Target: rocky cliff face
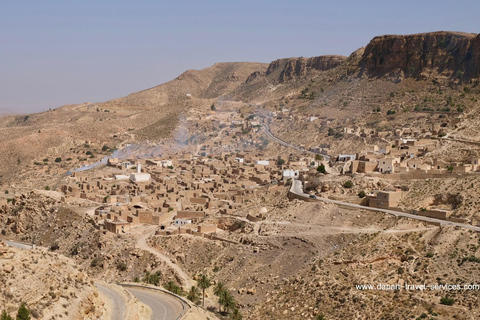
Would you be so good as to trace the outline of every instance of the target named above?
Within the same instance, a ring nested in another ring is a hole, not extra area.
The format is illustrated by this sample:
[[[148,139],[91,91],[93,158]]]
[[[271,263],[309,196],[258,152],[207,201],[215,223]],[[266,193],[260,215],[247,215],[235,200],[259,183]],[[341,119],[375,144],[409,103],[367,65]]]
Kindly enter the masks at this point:
[[[271,62],[266,72],[266,76],[271,76],[279,82],[283,82],[296,79],[297,78],[303,78],[309,75],[316,70],[317,71],[325,71],[334,68],[347,59],[345,56],[319,56],[318,57],[304,58],[303,57],[297,58],[293,58],[279,59]]]
[[[449,76],[468,79],[480,76],[480,35],[463,33],[443,32],[435,32],[433,33],[417,34],[404,36],[392,35],[379,36],[372,39],[365,49],[361,64],[368,75],[382,76],[391,72],[402,72],[407,76],[418,76],[423,72],[428,70],[442,72]]]

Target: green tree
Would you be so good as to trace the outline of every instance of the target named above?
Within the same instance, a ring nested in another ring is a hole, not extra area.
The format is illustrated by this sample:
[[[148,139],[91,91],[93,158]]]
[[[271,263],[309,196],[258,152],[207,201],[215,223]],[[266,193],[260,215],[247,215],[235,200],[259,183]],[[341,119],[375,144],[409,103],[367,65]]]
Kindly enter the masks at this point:
[[[157,286],[159,285],[161,277],[161,272],[159,271],[154,272],[156,273],[151,274],[149,279],[149,283],[154,285]]]
[[[13,320],[13,318],[5,311],[7,310],[3,310],[3,311],[0,317],[0,320]]]
[[[149,273],[149,271],[145,271],[144,275],[142,279],[142,282],[149,284],[150,271]]]
[[[214,288],[214,293],[220,300],[220,297],[228,290],[222,282],[218,282],[216,286]],[[221,312],[221,305],[219,302],[219,312]]]
[[[210,108],[212,111],[215,111],[216,109],[215,105],[213,103]]]
[[[195,303],[200,300],[199,299],[200,293],[197,287],[196,286],[192,286],[187,295],[187,299]]]
[[[321,173],[325,174],[326,172],[325,166],[322,164],[321,164],[317,167],[317,171]]]
[[[159,271],[154,272],[156,273],[150,273],[149,271],[145,271],[144,277],[143,277],[142,281],[148,284],[151,284],[157,286],[159,285],[161,278],[161,272]],[[172,290],[168,289],[167,290],[174,292]],[[172,283],[174,284],[173,281]]]
[[[179,294],[181,290],[180,289],[173,281],[168,281],[164,286],[167,290],[173,293],[178,294]]]
[[[235,320],[241,320],[243,319],[243,315],[240,312],[238,308],[234,308],[230,316],[230,319]]]
[[[277,160],[277,165],[284,165],[285,164],[285,160],[280,158]]]
[[[29,320],[31,319],[29,310],[26,307],[25,303],[22,303],[17,313],[16,320]]]
[[[359,192],[358,195],[359,198],[364,198],[366,195],[365,190],[364,192],[363,190]]]
[[[200,274],[199,278],[197,281],[198,287],[203,290],[202,291],[203,295],[203,299],[202,306],[204,306],[205,298],[205,289],[209,288],[211,286],[211,282],[207,275],[203,274]]]
[[[62,158],[61,157],[57,157],[57,159],[56,157],[54,161],[57,163],[61,162],[62,160]]]
[[[220,301],[221,305],[223,306],[225,311],[228,312],[231,310],[235,309],[237,305],[237,303],[235,299],[231,293],[227,290],[224,294],[222,294]]]

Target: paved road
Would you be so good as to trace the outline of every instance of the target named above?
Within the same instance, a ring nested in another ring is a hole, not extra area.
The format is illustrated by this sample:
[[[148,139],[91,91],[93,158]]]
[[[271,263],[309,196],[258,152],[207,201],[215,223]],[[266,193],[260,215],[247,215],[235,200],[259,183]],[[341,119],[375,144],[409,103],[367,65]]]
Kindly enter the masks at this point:
[[[101,284],[97,282],[96,281],[95,285],[100,292],[101,292],[111,301],[112,305],[112,320],[124,320],[126,315],[125,304],[126,303],[124,297],[123,297],[116,291],[107,286]]]
[[[263,124],[263,131],[267,137],[268,138],[280,144],[281,145],[295,149],[302,152],[306,152],[314,154],[318,154],[322,155],[325,160],[325,161],[329,161],[330,157],[327,155],[319,153],[316,153],[312,151],[306,149],[289,143],[282,140],[273,135],[268,124],[264,123]]]
[[[368,207],[360,205],[325,198],[317,197],[317,200],[323,202],[336,204],[359,209],[380,212],[391,214],[397,216],[409,218],[421,221],[434,223],[438,223],[442,225],[453,226],[480,232],[480,227],[476,227],[476,226],[448,221],[406,213],[396,211],[392,210]],[[302,184],[300,180],[293,180],[292,186],[290,191],[300,196],[308,198],[309,195],[304,193],[303,190]]]
[[[33,246],[31,245],[21,243],[10,241],[4,240],[4,242],[8,245],[6,246],[14,247],[16,248],[29,250],[32,249]]]
[[[134,295],[137,299],[146,304],[152,309],[152,320],[175,320],[181,315],[183,311],[183,307],[180,301],[176,298],[165,293],[157,291],[145,289],[129,287],[125,288]]]

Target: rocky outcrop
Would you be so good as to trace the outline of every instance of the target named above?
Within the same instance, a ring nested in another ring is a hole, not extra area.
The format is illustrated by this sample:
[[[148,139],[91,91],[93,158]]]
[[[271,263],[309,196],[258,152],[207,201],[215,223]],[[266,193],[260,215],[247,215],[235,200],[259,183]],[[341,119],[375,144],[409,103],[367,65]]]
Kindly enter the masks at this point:
[[[247,78],[245,82],[246,83],[250,83],[256,80],[262,78],[260,77],[265,76],[265,72],[258,71],[254,71],[256,72],[251,73]]]
[[[31,250],[22,250],[10,247],[8,252],[0,257],[0,279],[2,286],[0,293],[0,303],[3,309],[13,315],[21,303],[25,303],[34,319],[59,319],[64,317],[70,319],[101,319],[105,317],[106,311],[104,303],[99,296],[98,291],[93,284],[93,280],[83,271],[79,270],[72,260],[64,256],[49,251],[45,248],[39,248]]]
[[[304,78],[311,75],[312,71],[325,71],[334,68],[347,59],[345,56],[319,56],[318,57],[304,58],[303,57],[297,58],[293,58],[279,59],[271,62],[266,72],[266,76],[272,76],[279,82],[284,82],[297,79],[298,78]]]
[[[393,72],[402,72],[407,76],[419,76],[425,71],[432,71],[459,78],[468,79],[480,76],[480,35],[464,33],[444,32],[435,32],[402,36],[398,35],[387,35],[376,37],[367,45],[361,61],[361,65],[369,76],[381,76]]]

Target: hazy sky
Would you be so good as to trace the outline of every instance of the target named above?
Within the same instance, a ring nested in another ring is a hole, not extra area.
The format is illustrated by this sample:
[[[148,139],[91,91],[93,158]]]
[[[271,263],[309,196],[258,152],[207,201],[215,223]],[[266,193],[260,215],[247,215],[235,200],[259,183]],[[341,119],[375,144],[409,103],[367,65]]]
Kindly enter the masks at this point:
[[[277,58],[331,54],[347,55],[366,44],[376,35],[389,34],[406,34],[442,30],[480,33],[480,1],[444,0],[360,1],[356,0],[334,1],[281,1],[235,1],[231,0],[215,1],[158,1],[46,0],[0,0],[0,112],[12,112],[25,113],[53,108],[66,104],[101,101],[119,97],[169,81],[186,70],[206,68],[216,62],[237,61],[269,62]]]

